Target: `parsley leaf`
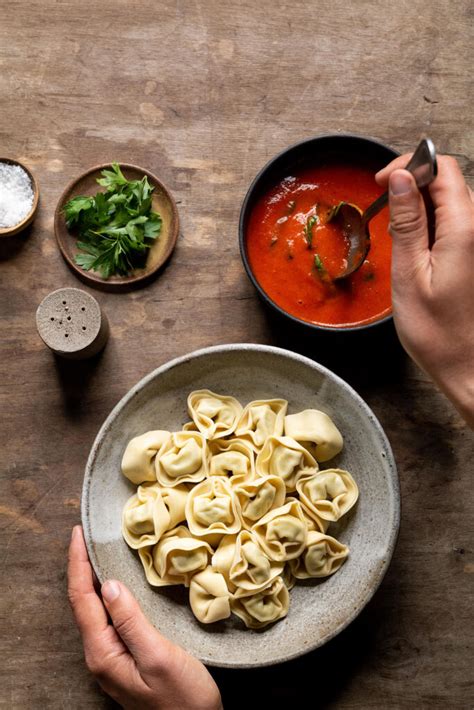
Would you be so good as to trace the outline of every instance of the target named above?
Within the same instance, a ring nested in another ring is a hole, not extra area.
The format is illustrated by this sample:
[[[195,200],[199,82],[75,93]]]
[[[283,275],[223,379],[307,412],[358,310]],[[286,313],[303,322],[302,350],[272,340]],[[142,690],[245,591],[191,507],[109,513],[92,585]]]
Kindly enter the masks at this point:
[[[314,264],[318,275],[321,281],[325,283],[332,283],[331,279],[325,267],[319,254],[315,252],[314,257]]]
[[[99,192],[94,196],[75,196],[63,208],[68,229],[73,229],[80,236],[77,245],[81,252],[75,256],[76,263],[84,269],[97,271],[106,279],[115,274],[125,275],[138,266],[143,266],[148,252],[155,239],[159,237],[162,226],[161,216],[152,210],[152,195],[154,188],[145,176],[140,180],[127,180],[117,163],[113,163],[111,170],[103,170],[97,183],[106,188],[104,192]]]
[[[319,218],[316,214],[307,218],[306,224],[304,228],[305,236],[309,249],[313,248],[312,247],[313,241],[313,237],[312,230],[314,225],[319,223]]]

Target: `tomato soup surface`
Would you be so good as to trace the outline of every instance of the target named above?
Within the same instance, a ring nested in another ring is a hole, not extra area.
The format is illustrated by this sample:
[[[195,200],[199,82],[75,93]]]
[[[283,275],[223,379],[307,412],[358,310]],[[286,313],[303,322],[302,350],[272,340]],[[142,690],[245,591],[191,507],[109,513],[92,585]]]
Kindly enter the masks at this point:
[[[283,310],[300,319],[311,323],[336,327],[349,327],[369,323],[389,314],[391,310],[390,270],[391,258],[391,240],[388,233],[388,209],[386,208],[370,222],[371,248],[361,268],[346,279],[333,282],[333,277],[342,271],[347,253],[347,242],[335,220],[326,222],[324,214],[329,215],[328,208],[342,201],[354,204],[363,210],[383,192],[374,179],[374,170],[350,164],[331,163],[295,173],[287,177],[258,200],[251,213],[246,234],[247,253],[254,276],[267,295]]]

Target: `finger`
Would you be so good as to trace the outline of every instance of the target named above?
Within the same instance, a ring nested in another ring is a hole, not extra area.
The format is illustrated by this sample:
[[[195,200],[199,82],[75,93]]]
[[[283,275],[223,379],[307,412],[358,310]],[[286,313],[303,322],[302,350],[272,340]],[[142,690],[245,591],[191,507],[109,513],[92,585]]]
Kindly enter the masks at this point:
[[[426,210],[422,196],[417,187],[413,176],[406,170],[397,169],[391,174],[389,183],[390,233],[393,239],[392,248],[392,271],[397,282],[401,280],[405,283],[412,283],[419,287],[419,275],[429,266],[430,260],[428,231]]]
[[[125,586],[116,580],[108,580],[102,586],[102,597],[115,629],[134,657],[139,668],[149,666],[151,660],[156,658],[160,651],[167,651],[172,644],[155,629],[146,618],[135,598]]]
[[[94,590],[92,569],[88,557],[81,526],[74,526],[69,549],[68,572],[68,595],[74,616],[85,643],[107,628],[108,624],[106,611],[100,599]]]
[[[74,526],[69,551],[68,576],[68,594],[75,619],[82,636],[87,666],[107,692],[111,693],[114,687],[126,686],[138,682],[138,674],[133,660],[113,627],[109,624],[106,610],[100,598],[94,590],[94,574],[89,561],[81,526]]]
[[[452,216],[463,216],[466,211],[472,209],[471,199],[468,188],[458,162],[453,157],[444,155],[438,157],[437,161],[438,165],[438,172],[437,176],[432,183],[428,186],[429,192],[435,208],[440,208],[453,213]]]
[[[444,155],[437,155],[438,174],[428,188],[434,206],[453,213],[448,216],[469,219],[470,214],[466,211],[471,208],[472,192],[466,183],[458,163],[453,157]],[[413,154],[409,153],[395,159],[376,174],[375,179],[380,186],[387,187],[390,175],[397,169],[405,168]]]
[[[390,175],[394,170],[399,169],[405,168],[414,153],[406,153],[406,154],[399,156],[393,160],[387,165],[382,169],[375,174],[375,179],[378,184],[383,187],[387,187]]]

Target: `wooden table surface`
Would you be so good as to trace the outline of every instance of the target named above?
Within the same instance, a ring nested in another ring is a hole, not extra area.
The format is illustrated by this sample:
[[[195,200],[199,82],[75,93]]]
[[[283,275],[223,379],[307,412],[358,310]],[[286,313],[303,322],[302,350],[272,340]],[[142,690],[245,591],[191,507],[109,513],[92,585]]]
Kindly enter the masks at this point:
[[[355,132],[375,137],[402,151],[415,145],[421,133],[430,134],[440,151],[456,156],[468,178],[472,174],[472,66],[472,4],[467,0],[382,3],[368,0],[278,3],[268,0],[170,0],[155,3],[142,0],[22,1],[0,2],[0,154],[24,160],[34,171],[41,186],[40,212],[28,234],[0,241],[1,348],[0,371],[1,437],[1,633],[0,706],[7,708],[91,708],[112,707],[84,668],[81,644],[66,599],[65,563],[70,528],[80,520],[81,483],[88,451],[105,416],[134,383],[161,363],[202,346],[230,342],[272,343],[303,352],[328,365],[354,385],[371,406],[387,432],[399,466],[403,506],[401,531],[393,562],[379,591],[358,620],[327,646],[285,666],[256,671],[213,671],[224,693],[226,707],[254,707],[247,699],[250,682],[259,708],[300,703],[309,692],[312,707],[349,708],[467,708],[474,707],[472,605],[474,572],[472,436],[449,404],[400,350],[391,330],[341,346],[329,338],[303,338],[286,331],[266,315],[243,270],[236,241],[240,203],[253,176],[271,156],[293,142],[320,132]],[[35,332],[35,309],[46,293],[61,286],[81,286],[60,257],[53,234],[53,210],[66,183],[89,166],[114,159],[146,166],[161,177],[179,201],[181,232],[171,264],[148,288],[125,295],[94,293],[109,317],[112,336],[102,358],[81,365],[54,359]]]

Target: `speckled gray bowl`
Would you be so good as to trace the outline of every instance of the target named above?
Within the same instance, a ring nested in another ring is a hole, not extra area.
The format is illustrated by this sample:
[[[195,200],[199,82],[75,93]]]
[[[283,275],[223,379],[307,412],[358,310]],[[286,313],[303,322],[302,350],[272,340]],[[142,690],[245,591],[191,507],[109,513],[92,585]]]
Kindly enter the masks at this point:
[[[141,380],[116,406],[103,425],[92,448],[86,468],[82,501],[82,517],[89,554],[99,580],[114,578],[121,580],[134,592],[148,617],[162,633],[208,664],[225,667],[255,667],[287,661],[325,643],[347,626],[370,600],[386,572],[397,538],[400,508],[398,478],[391,449],[384,433],[373,413],[351,387],[324,367],[306,358],[282,349],[259,345],[235,344],[204,349],[165,364]],[[318,407],[329,414],[344,435],[344,451],[324,467],[338,466],[352,471],[360,489],[359,502],[333,534],[350,547],[350,558],[334,576],[321,581],[298,582],[290,594],[290,609],[287,617],[262,631],[247,630],[237,616],[213,625],[202,625],[193,617],[184,587],[167,587],[156,591],[147,583],[137,554],[127,547],[121,536],[121,514],[124,503],[136,488],[120,474],[120,463],[125,446],[131,438],[148,430],[163,428],[178,430],[187,420],[186,401],[189,391],[202,388],[235,396],[244,404],[254,399],[280,397],[289,400],[289,412]]]

